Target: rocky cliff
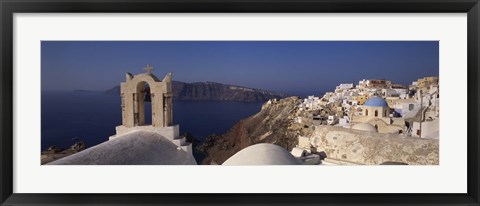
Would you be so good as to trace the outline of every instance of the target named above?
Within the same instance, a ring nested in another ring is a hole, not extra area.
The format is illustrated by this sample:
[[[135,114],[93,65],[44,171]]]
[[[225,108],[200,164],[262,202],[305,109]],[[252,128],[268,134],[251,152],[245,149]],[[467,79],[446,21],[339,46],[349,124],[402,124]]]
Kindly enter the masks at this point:
[[[290,150],[298,144],[298,135],[311,135],[312,130],[294,123],[294,119],[298,109],[301,100],[296,97],[290,97],[276,101],[269,101],[262,106],[262,110],[256,114],[240,121],[224,134],[209,136],[199,148],[202,151],[206,152],[206,157],[201,164],[221,164],[230,157],[242,149],[251,145],[261,143],[272,143],[283,147]]]
[[[283,98],[287,96],[286,94],[259,89],[248,88],[246,87],[223,84],[212,82],[202,82],[188,83],[176,81],[173,81],[172,85],[173,95],[173,100],[203,100],[226,101],[251,102],[259,102],[266,101],[273,98]],[[120,88],[121,87],[117,86],[113,88],[106,91],[106,93],[116,95],[120,95]]]

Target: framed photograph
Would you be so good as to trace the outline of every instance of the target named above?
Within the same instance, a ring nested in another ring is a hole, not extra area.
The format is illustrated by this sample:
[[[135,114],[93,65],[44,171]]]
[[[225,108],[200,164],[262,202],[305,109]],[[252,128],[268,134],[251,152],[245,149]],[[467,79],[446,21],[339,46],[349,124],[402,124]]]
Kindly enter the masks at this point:
[[[0,129],[1,163],[0,187],[1,205],[173,205],[241,204],[246,205],[352,205],[358,204],[427,205],[479,205],[478,80],[479,58],[479,5],[477,0],[454,1],[446,0],[418,1],[266,1],[129,1],[0,1],[2,21],[1,46],[1,125]]]

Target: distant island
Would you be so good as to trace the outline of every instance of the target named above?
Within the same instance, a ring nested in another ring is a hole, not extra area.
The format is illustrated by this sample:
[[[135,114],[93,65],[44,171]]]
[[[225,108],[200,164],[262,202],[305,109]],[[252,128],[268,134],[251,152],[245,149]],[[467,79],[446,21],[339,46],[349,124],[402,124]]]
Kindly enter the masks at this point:
[[[224,101],[251,102],[264,102],[270,99],[279,99],[287,97],[288,95],[284,93],[270,91],[259,89],[250,88],[241,86],[230,85],[213,82],[200,82],[188,83],[177,81],[173,81],[172,84],[173,100],[201,100]],[[113,95],[120,95],[120,86],[116,86],[104,92]]]
[[[77,90],[73,90],[73,92],[80,93],[94,93],[99,91],[84,90],[79,90],[81,89]]]

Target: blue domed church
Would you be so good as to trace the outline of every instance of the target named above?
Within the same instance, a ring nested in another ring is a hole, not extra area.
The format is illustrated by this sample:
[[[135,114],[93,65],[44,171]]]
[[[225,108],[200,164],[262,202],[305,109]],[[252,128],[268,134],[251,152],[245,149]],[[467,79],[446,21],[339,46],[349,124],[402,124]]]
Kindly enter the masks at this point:
[[[373,96],[368,99],[362,106],[362,112],[352,118],[352,122],[356,124],[367,123],[375,127],[376,130],[380,133],[394,133],[399,134],[405,132],[405,121],[401,118],[390,117],[390,112],[391,110],[386,101],[382,98],[377,96]],[[352,129],[356,129],[353,126]]]
[[[363,110],[364,110],[363,114],[364,116],[381,118],[388,117],[389,117],[390,109],[387,103],[384,99],[380,97],[375,96],[368,99],[363,106]]]

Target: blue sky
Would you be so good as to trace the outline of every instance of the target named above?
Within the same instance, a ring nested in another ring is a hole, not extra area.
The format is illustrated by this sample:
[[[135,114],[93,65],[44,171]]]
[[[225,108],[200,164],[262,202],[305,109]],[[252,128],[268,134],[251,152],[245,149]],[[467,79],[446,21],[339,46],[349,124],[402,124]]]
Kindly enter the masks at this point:
[[[439,41],[287,41],[157,41],[153,42],[143,41],[42,41],[41,46],[41,67],[42,91],[83,89],[100,91],[109,89],[125,80],[125,72],[136,74],[144,72],[143,68],[148,64],[154,65],[154,72],[160,79],[168,72],[172,72],[174,80],[189,82],[198,82],[209,81],[279,91],[297,95],[306,95],[310,94],[323,95],[323,92],[333,90],[335,86],[341,83],[357,83],[362,79],[389,79],[396,83],[408,84],[417,79],[426,76],[438,76],[439,68]]]

